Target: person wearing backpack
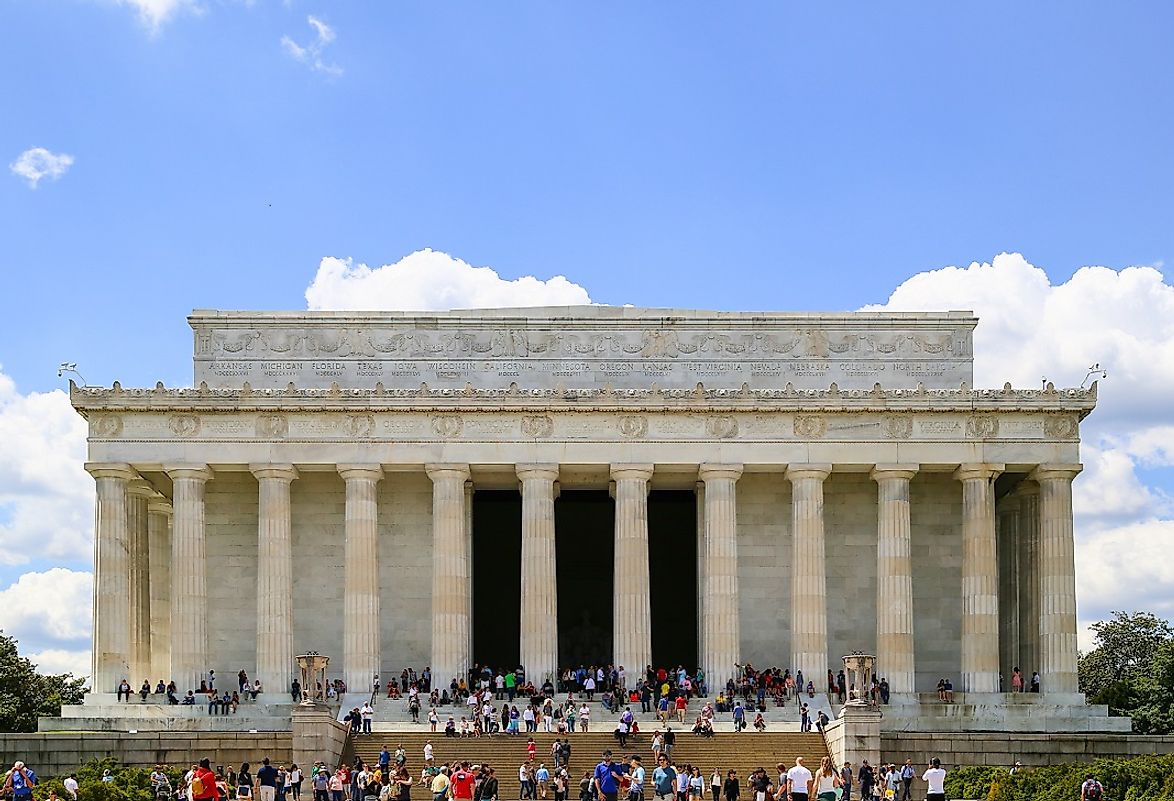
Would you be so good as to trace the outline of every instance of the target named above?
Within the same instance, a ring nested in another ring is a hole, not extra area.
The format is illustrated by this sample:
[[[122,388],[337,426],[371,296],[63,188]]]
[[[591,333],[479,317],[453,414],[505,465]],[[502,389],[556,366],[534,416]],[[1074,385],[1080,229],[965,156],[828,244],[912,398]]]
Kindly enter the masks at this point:
[[[208,801],[217,797],[216,778],[210,767],[210,761],[207,757],[200,760],[192,775],[189,787],[189,797],[191,801]]]
[[[1081,789],[1081,801],[1103,801],[1104,793],[1103,785],[1095,778],[1090,773],[1082,784]]]

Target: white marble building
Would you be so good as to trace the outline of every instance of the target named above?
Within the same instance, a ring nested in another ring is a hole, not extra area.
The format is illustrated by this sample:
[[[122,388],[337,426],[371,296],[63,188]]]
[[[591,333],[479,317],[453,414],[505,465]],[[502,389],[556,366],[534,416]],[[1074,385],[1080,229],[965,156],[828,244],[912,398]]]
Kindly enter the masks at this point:
[[[578,546],[607,549],[607,569],[593,569],[581,603],[612,611],[602,655],[630,670],[654,662],[654,629],[684,637],[711,679],[729,676],[738,662],[799,668],[817,682],[851,650],[874,651],[896,697],[930,691],[944,675],[967,695],[1009,691],[1012,667],[1040,671],[1044,696],[1078,705],[1071,487],[1079,465],[1079,422],[1095,407],[1096,389],[971,388],[973,318],[969,313],[917,314],[716,313],[657,309],[578,307],[433,313],[194,312],[195,388],[72,388],[73,405],[89,422],[89,463],[98,493],[93,687],[111,694],[119,680],[172,679],[185,691],[212,667],[227,680],[242,668],[275,690],[289,686],[295,654],[309,649],[332,654],[351,688],[369,687],[371,677],[429,664],[444,685],[488,646],[477,639],[483,623],[517,633],[512,652],[536,679],[559,667],[559,634],[580,599],[560,597],[559,563],[582,554],[556,544],[557,508],[575,493],[594,491],[614,520]],[[674,534],[690,561],[674,593],[654,593],[659,557],[649,551],[660,491],[694,508],[696,524]],[[481,493],[520,493],[520,526],[482,531],[474,521]],[[518,555],[507,582],[480,575],[474,555],[488,537],[500,537]],[[487,581],[501,604],[474,604],[474,582]]]

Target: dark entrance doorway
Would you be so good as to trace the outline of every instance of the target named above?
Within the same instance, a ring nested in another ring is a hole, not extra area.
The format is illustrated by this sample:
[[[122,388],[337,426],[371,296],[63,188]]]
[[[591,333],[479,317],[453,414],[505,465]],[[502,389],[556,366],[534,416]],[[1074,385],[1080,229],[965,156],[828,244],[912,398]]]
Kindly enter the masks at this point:
[[[612,652],[614,530],[614,501],[606,491],[563,491],[555,502],[559,638],[559,667],[610,663]]]
[[[680,665],[691,671],[697,666],[697,550],[696,495],[690,491],[654,490],[649,495],[648,504],[652,641],[651,650],[654,665],[670,668]]]
[[[499,669],[511,668],[519,664],[522,496],[516,491],[479,491],[474,492],[473,509],[473,662]]]

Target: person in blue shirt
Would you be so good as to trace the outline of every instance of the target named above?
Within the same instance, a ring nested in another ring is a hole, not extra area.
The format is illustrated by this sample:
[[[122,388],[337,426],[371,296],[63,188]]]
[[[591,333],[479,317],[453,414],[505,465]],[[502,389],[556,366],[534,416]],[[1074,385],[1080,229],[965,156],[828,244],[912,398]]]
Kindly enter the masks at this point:
[[[626,766],[612,761],[612,751],[606,749],[603,753],[603,761],[598,764],[594,772],[592,786],[598,801],[616,801],[619,790],[621,778],[626,772]]]
[[[670,765],[668,758],[664,755],[658,755],[658,766],[653,773],[654,794],[656,801],[671,801],[675,798],[676,786],[676,773]]]

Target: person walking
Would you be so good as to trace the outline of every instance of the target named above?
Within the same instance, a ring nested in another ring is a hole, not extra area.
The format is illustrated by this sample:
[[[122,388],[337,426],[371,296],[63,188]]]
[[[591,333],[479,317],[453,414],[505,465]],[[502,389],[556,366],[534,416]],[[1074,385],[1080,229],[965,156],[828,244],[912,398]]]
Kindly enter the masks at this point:
[[[904,764],[900,770],[900,778],[902,790],[901,801],[912,801],[912,793],[911,788],[915,773],[911,759],[907,758]]]

